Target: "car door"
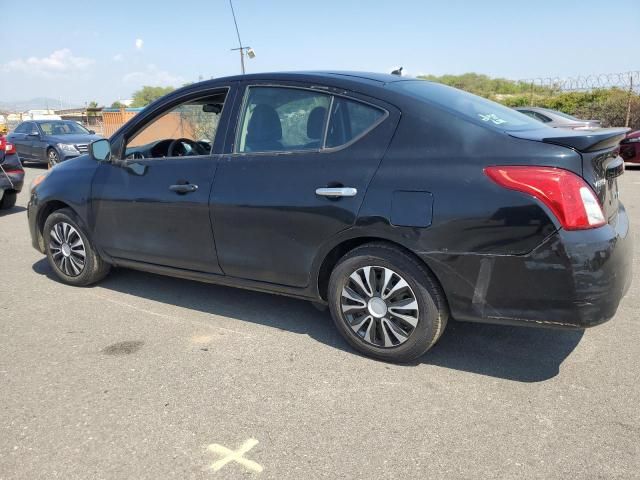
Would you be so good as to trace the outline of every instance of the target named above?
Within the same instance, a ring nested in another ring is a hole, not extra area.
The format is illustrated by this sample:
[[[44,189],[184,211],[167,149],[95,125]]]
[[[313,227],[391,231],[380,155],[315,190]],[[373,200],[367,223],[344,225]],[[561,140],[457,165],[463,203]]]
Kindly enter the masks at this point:
[[[104,252],[115,258],[202,272],[220,273],[209,214],[209,197],[218,159],[216,138],[224,131],[226,111],[224,106],[233,93],[233,88],[226,87],[212,90],[192,92],[184,97],[172,98],[170,106],[152,111],[112,141],[117,144],[121,135],[123,146],[121,158],[100,165],[95,175],[92,188],[94,232],[95,241]],[[178,139],[185,139],[208,147],[200,150]],[[171,153],[168,145],[175,142],[175,147]]]
[[[42,135],[38,126],[36,122],[30,122],[30,126],[25,139],[25,150],[27,154],[29,159],[35,161],[40,161],[41,159],[37,154],[37,146],[42,139]]]
[[[399,118],[399,113],[394,107],[353,94],[350,98],[303,85],[269,84],[244,85],[243,101],[238,108],[237,127],[230,129],[227,153],[220,161],[211,198],[213,222],[219,261],[225,274],[236,277],[299,287],[308,285],[312,261],[321,246],[339,232],[353,225],[367,188],[391,139]]]
[[[42,130],[41,126],[34,122],[33,125],[35,127],[32,131],[32,135],[29,136],[30,140],[29,146],[29,150],[32,161],[33,160],[41,162],[48,162],[46,151],[48,146],[47,137],[47,133]]]
[[[30,141],[26,135],[31,131],[32,127],[32,122],[23,122],[16,127],[14,131],[8,137],[16,147],[16,150],[21,160],[30,160]]]

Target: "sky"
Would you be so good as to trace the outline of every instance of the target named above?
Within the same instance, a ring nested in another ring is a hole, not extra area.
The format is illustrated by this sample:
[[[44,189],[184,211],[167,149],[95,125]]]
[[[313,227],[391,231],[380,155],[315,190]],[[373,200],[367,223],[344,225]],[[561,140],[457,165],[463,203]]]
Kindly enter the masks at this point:
[[[233,0],[243,44],[254,48],[257,57],[246,60],[247,72],[330,69],[387,72],[400,65],[409,75],[475,72],[514,79],[561,77],[640,70],[639,32],[640,24],[640,0],[538,0],[534,1],[472,0],[415,0],[377,1],[324,0],[318,3],[301,0]],[[109,105],[117,99],[127,99],[142,85],[178,86],[201,79],[237,74],[240,70],[239,54],[230,50],[238,45],[228,0],[84,1],[0,0],[0,101],[16,101],[45,96],[78,106],[93,100]]]

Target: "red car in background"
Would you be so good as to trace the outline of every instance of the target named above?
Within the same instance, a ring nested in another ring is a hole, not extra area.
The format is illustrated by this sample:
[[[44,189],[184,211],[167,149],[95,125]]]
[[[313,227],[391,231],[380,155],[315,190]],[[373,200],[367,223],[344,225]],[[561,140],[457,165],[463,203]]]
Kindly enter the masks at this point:
[[[640,164],[640,129],[629,133],[626,137],[620,144],[620,154],[625,162]]]

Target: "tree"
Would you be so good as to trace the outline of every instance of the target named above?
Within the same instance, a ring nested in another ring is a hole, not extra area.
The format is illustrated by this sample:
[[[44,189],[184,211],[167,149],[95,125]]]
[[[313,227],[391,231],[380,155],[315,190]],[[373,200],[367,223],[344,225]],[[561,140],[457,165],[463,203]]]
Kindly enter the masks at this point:
[[[116,108],[121,109],[119,108],[124,108],[127,106],[125,105],[119,101],[114,101],[111,105],[110,109],[111,108]]]
[[[134,92],[133,97],[132,107],[143,107],[147,105],[157,99],[169,93],[175,89],[172,87],[165,87],[143,86],[141,89]]]
[[[87,108],[90,109],[94,109],[98,108],[98,103],[95,101],[90,101]],[[96,116],[96,112],[94,111],[89,111],[87,114],[87,116]]]

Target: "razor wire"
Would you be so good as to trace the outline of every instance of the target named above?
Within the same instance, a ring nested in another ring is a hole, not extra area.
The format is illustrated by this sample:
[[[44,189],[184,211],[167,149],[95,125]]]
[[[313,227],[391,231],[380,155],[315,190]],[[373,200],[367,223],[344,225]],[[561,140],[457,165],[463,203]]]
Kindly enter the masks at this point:
[[[533,88],[537,87],[557,92],[586,91],[601,89],[617,88],[628,91],[640,94],[640,71],[631,71],[620,73],[596,74],[583,76],[569,77],[541,77],[517,80],[518,84],[529,85]]]

